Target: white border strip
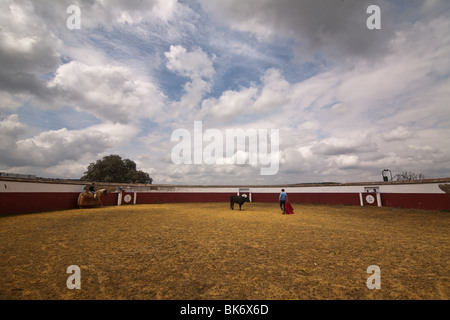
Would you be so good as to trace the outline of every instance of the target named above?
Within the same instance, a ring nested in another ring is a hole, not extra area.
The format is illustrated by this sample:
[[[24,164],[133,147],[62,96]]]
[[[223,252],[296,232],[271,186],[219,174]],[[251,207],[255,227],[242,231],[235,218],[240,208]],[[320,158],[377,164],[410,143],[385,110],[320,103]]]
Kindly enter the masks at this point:
[[[374,185],[330,186],[292,187],[284,187],[287,193],[357,193],[364,192],[368,188],[378,188],[380,193],[394,193],[441,194],[445,192],[439,188],[439,183],[417,183],[415,184],[381,185]],[[81,184],[65,184],[49,183],[31,182],[5,181],[0,180],[0,193],[38,193],[79,192],[83,192],[85,185]],[[238,193],[241,188],[240,186],[232,187],[184,187],[176,186],[178,187],[162,188],[159,190],[143,190],[130,188],[127,192],[148,193],[219,193]],[[270,193],[279,194],[282,188],[278,187],[247,187],[250,193]]]

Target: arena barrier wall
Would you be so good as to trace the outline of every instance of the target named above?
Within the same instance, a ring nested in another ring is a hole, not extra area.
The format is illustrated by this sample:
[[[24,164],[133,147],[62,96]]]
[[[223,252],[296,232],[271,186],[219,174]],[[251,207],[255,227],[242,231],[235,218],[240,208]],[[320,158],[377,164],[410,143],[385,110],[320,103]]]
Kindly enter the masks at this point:
[[[244,186],[229,187],[213,186],[170,186],[108,185],[109,192],[107,196],[101,199],[104,206],[174,203],[229,202],[230,195],[247,194],[252,202],[261,202],[278,204],[278,197],[282,187],[286,190],[290,202],[304,204],[319,204],[365,206],[378,206],[432,210],[450,210],[450,195],[448,191],[450,184],[450,178],[427,181],[400,183],[389,182],[350,184],[327,184],[284,186]],[[80,182],[62,183],[0,178],[0,215],[75,209],[78,208],[77,201],[79,194],[83,191],[86,184]],[[97,184],[99,189],[103,187]]]

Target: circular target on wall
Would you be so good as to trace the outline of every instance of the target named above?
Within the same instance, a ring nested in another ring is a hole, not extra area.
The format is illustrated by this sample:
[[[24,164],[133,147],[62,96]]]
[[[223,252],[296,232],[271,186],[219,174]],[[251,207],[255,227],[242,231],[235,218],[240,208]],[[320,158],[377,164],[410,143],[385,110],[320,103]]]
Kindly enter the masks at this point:
[[[125,195],[123,199],[125,201],[123,202],[129,203],[132,199],[131,195],[130,194],[126,194],[128,195]]]
[[[367,203],[372,204],[375,202],[375,199],[373,195],[367,195],[365,199]]]

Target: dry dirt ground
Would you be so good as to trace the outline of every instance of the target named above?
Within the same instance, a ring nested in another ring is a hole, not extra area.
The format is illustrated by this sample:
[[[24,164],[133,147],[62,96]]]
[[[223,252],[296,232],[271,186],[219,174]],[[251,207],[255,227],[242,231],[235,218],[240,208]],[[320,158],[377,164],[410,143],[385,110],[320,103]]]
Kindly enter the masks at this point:
[[[449,274],[449,231],[450,213],[373,207],[331,206],[293,204],[296,214],[283,216],[276,204],[245,203],[242,210],[230,211],[228,203],[205,203],[201,204],[163,204],[111,207],[18,215],[0,217],[0,299],[7,300],[123,299],[168,300],[262,300],[361,299],[446,300],[450,299]],[[81,289],[68,290],[67,281],[72,274],[66,272],[70,265],[79,266]],[[366,270],[371,264],[380,267],[380,289],[369,289],[366,284],[371,276]]]

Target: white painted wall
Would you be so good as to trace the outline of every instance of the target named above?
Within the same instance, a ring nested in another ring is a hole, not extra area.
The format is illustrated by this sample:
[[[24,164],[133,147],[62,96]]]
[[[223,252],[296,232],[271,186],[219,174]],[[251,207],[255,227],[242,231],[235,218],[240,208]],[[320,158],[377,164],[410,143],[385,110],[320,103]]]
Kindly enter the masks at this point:
[[[365,188],[379,188],[380,193],[435,193],[439,194],[446,193],[439,188],[439,183],[411,183],[409,184],[393,184],[353,185],[323,186],[287,187],[284,188],[287,193],[355,193],[365,192]],[[5,192],[43,192],[47,193],[60,192],[83,192],[86,184],[66,184],[35,182],[26,182],[18,181],[0,180],[0,193]],[[162,190],[149,190],[144,192],[166,193],[171,192],[196,193],[237,193],[239,190],[239,186],[233,187],[200,187],[190,186],[186,187],[180,186],[175,186],[168,188],[162,188]],[[281,193],[281,187],[249,187],[250,193]],[[131,187],[127,192],[142,192],[144,191],[134,190]]]
[[[18,192],[26,193],[31,192],[29,193],[40,192],[46,193],[65,192],[83,192],[85,185],[67,184],[60,184],[32,182],[26,182],[10,181],[0,180],[0,193],[6,192],[15,193],[20,193]]]

